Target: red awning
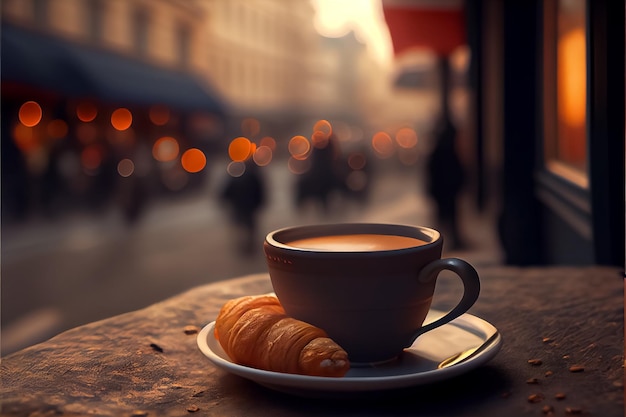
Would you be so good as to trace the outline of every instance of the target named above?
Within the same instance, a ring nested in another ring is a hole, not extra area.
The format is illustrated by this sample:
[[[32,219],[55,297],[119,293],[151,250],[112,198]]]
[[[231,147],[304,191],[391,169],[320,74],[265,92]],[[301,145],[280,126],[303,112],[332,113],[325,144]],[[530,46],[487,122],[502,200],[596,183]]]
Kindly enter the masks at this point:
[[[390,33],[395,54],[398,55],[413,48],[428,49],[439,55],[449,55],[456,47],[466,44],[465,19],[462,1],[456,0],[449,1],[443,0],[438,1],[426,0],[383,0],[383,11]]]

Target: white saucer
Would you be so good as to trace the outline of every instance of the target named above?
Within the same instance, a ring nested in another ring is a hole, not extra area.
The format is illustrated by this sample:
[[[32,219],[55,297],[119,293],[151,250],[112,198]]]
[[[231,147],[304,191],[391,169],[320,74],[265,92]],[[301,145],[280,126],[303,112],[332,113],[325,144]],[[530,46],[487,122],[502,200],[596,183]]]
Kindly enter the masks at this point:
[[[494,357],[501,348],[502,337],[493,325],[475,316],[467,313],[449,323],[420,336],[411,347],[406,349],[397,360],[375,366],[351,368],[344,377],[338,378],[307,376],[267,371],[240,365],[231,361],[214,336],[214,322],[209,323],[198,334],[197,343],[201,351],[218,367],[231,373],[248,379],[274,390],[301,395],[314,395],[328,393],[350,393],[388,390],[433,383],[465,373],[482,365]],[[463,361],[441,368],[437,368],[443,361],[459,353],[478,346],[482,346],[477,352]],[[426,324],[444,314],[438,311],[431,311],[426,319]],[[372,329],[372,337],[376,337],[375,329]]]

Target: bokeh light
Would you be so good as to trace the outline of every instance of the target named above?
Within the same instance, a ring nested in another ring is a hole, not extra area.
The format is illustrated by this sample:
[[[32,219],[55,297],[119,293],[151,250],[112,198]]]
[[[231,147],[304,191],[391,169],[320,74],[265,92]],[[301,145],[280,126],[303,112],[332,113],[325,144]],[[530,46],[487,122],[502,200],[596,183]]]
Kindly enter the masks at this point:
[[[346,179],[346,185],[350,190],[355,191],[363,191],[366,187],[368,182],[368,178],[367,174],[363,171],[357,170],[358,171],[353,171],[349,173]]]
[[[332,133],[332,127],[331,123],[327,120],[322,119],[317,121],[314,125],[313,130],[314,134],[316,132],[321,132],[327,136],[325,137],[329,137]]]
[[[297,175],[301,175],[309,171],[311,166],[311,163],[309,159],[297,159],[293,157],[290,157],[287,165],[289,171],[293,174]]]
[[[79,123],[75,128],[75,132],[76,136],[82,144],[88,144],[92,143],[96,141],[98,137],[98,131],[97,127],[93,124],[87,123]]]
[[[232,161],[237,161],[241,162],[246,160],[253,154],[255,147],[249,139],[245,137],[237,137],[230,142],[228,150],[229,156]]]
[[[158,161],[162,162],[166,162],[171,161],[177,158],[180,149],[178,142],[174,137],[165,136],[158,139],[154,144],[152,150],[153,157]]]
[[[206,166],[207,160],[205,155],[200,149],[192,148],[187,150],[182,154],[181,159],[181,164],[184,170],[191,173],[196,173],[202,171]]]
[[[40,146],[32,128],[19,123],[15,125],[13,132],[13,138],[16,145],[23,153],[27,154],[33,151]]]
[[[131,176],[134,172],[135,170],[135,166],[132,160],[128,159],[129,158],[124,158],[118,162],[117,169],[118,174],[123,177],[127,177]]]
[[[83,122],[90,122],[94,120],[97,116],[98,111],[96,105],[88,101],[84,101],[79,103],[76,108],[76,114],[79,120]]]
[[[228,165],[226,170],[229,175],[233,177],[238,177],[242,176],[245,172],[246,168],[245,163],[242,161],[231,161]]]
[[[318,149],[322,149],[329,145],[329,136],[325,133],[321,131],[316,131],[312,134],[311,139],[311,141],[314,147]]]
[[[395,149],[394,144],[389,134],[385,132],[378,132],[373,135],[372,141],[372,147],[376,153],[379,158],[386,159],[391,157],[394,153]]]
[[[84,148],[81,154],[80,158],[81,164],[87,173],[92,173],[97,170],[100,166],[102,162],[103,156],[103,152],[100,146],[93,144],[95,145],[90,145]]]
[[[399,129],[396,133],[395,138],[396,142],[401,148],[408,149],[414,148],[417,144],[418,141],[417,134],[413,129],[406,127]]]
[[[288,147],[289,152],[294,159],[306,159],[311,149],[311,145],[309,141],[303,136],[298,135],[291,138],[289,142]]]
[[[366,155],[361,152],[355,152],[351,154],[350,154],[348,158],[348,163],[349,167],[353,170],[363,170],[366,164]]]
[[[68,135],[68,124],[64,120],[60,119],[54,119],[48,123],[46,130],[49,136],[53,139],[60,139]]]
[[[275,151],[277,146],[276,141],[273,137],[268,136],[264,136],[261,140],[260,139],[259,146],[264,146],[268,147],[273,151]]]
[[[152,105],[149,110],[149,117],[152,123],[158,126],[164,126],[169,122],[170,118],[170,111],[168,107],[163,105]]]
[[[111,123],[114,128],[121,131],[128,129],[131,125],[133,119],[132,114],[129,109],[123,108],[118,108],[112,113],[111,118]]]
[[[271,161],[273,157],[273,153],[271,148],[265,145],[263,145],[258,147],[254,153],[253,158],[254,162],[259,166],[267,166]]]
[[[40,106],[37,102],[33,101],[28,101],[23,103],[19,110],[18,116],[21,123],[25,126],[29,127],[33,127],[37,125],[41,121],[43,112]]]

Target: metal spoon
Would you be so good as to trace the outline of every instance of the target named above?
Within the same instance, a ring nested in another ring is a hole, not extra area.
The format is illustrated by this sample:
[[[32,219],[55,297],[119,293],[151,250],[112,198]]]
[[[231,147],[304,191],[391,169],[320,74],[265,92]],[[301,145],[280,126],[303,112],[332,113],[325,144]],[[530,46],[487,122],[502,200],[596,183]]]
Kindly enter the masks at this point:
[[[495,341],[500,335],[496,329],[481,345],[463,351],[453,355],[439,363],[437,368],[441,369],[455,365],[466,361],[476,356],[483,351]]]

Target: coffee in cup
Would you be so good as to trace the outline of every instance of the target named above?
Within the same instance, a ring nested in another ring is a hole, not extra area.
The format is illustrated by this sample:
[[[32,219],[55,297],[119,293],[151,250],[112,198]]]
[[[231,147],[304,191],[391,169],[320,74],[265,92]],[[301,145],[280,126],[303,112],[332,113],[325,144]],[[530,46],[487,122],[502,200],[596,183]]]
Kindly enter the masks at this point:
[[[441,258],[443,239],[440,233],[434,229],[418,226],[366,223],[342,223],[291,227],[268,233],[264,246],[270,278],[275,292],[288,315],[321,328],[347,351],[352,363],[375,363],[394,359],[421,334],[447,323],[466,312],[478,298],[480,287],[479,276],[470,264],[458,258]],[[424,320],[431,306],[437,275],[443,270],[451,270],[460,277],[464,287],[463,296],[455,308],[434,322],[423,327]]]

